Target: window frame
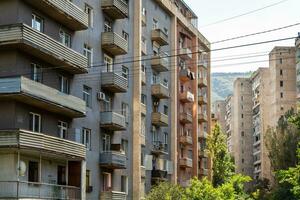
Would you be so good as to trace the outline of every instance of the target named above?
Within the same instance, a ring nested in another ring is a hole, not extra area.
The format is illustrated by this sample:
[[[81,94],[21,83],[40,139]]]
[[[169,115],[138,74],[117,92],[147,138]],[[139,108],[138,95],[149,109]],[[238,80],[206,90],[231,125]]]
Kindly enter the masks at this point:
[[[44,32],[44,19],[39,15],[35,13],[32,13],[31,22],[31,27],[36,30],[40,32]],[[40,23],[40,27],[37,27],[37,22]],[[39,18],[40,22],[37,21]]]
[[[58,122],[58,131],[59,137],[63,139],[67,139],[68,133],[68,123],[60,120]]]
[[[30,114],[29,125],[29,130],[36,133],[41,133],[41,114],[36,113],[32,112],[28,113]],[[36,124],[36,118],[34,117],[38,117],[38,131],[34,129],[36,128],[35,122]]]
[[[86,106],[90,108],[92,107],[92,88],[86,85],[83,85],[83,99],[86,103]]]
[[[91,129],[90,129],[83,127],[82,130],[81,134],[82,134],[81,138],[81,142],[84,146],[85,144],[86,149],[90,151],[91,151],[92,144],[91,143],[92,139],[91,136],[92,138],[91,133]]]

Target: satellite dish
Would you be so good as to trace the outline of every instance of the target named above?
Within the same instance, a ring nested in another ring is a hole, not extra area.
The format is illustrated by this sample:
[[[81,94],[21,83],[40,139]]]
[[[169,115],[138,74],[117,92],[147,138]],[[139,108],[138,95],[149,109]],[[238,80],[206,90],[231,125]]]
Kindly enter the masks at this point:
[[[19,176],[25,176],[26,170],[27,166],[26,168],[26,163],[23,161],[19,161],[19,167],[18,168]]]

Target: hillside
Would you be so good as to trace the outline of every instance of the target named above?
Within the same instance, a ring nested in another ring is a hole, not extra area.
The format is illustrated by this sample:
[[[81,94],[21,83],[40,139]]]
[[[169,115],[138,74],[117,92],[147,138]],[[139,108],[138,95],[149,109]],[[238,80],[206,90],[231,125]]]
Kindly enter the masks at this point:
[[[225,99],[228,95],[232,94],[233,88],[233,84],[235,79],[239,77],[249,77],[251,73],[252,72],[248,72],[244,73],[212,73],[212,102],[216,101],[217,100],[221,100]]]

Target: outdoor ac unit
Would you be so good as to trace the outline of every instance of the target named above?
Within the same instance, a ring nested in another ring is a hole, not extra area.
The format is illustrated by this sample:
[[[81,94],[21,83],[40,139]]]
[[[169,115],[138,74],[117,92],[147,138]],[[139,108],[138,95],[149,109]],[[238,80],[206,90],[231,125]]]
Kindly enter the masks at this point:
[[[98,92],[97,95],[97,99],[101,101],[105,101],[105,93],[101,92]]]

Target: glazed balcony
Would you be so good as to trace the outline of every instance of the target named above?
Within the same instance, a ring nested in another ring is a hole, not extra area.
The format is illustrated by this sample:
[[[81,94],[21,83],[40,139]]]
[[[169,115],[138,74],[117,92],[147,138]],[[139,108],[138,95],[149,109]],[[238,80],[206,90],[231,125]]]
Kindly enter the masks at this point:
[[[191,124],[193,120],[192,114],[188,112],[184,112],[180,113],[180,122],[183,124]]]
[[[151,35],[152,41],[158,42],[157,43],[161,46],[168,45],[168,36],[163,30],[159,29],[154,29],[153,31],[152,29]]]
[[[180,57],[186,60],[191,59],[192,59],[192,53],[191,49],[187,48],[181,48],[179,51]]]
[[[88,14],[86,13],[72,2],[67,0],[26,0],[27,4],[28,3],[35,8],[43,12],[44,12],[53,19],[57,21],[67,27],[71,29],[76,31],[86,29],[88,28]]]
[[[200,60],[198,64],[198,67],[205,68],[205,70],[208,66],[208,61],[204,60]]]
[[[199,156],[203,158],[207,158],[208,156],[207,151],[204,149],[199,149],[199,153],[198,151]]]
[[[56,113],[68,116],[73,118],[85,116],[86,112],[86,103],[81,99],[71,95],[63,93],[53,88],[49,87],[45,85],[27,78],[21,76],[21,77],[0,78],[0,99],[10,99],[22,102],[32,106],[47,110]]]
[[[168,174],[167,171],[161,170],[153,170],[152,169],[151,174],[152,181],[157,182],[166,181],[168,180],[167,177]]]
[[[126,127],[125,116],[122,115],[115,112],[101,112],[100,115],[100,127],[103,128],[108,129],[113,131],[117,131],[126,130]]]
[[[159,99],[168,99],[170,96],[168,87],[167,87],[164,85],[160,83],[156,84],[153,84],[151,87],[151,92],[152,96],[153,96]]]
[[[198,120],[200,123],[205,122],[207,122],[207,114],[203,113],[199,113],[201,114],[198,114]]]
[[[119,151],[107,151],[105,152],[101,152],[100,155],[100,159],[99,163],[101,167],[103,167],[111,169],[126,169],[126,162],[127,158],[126,158],[125,154],[124,154]]]
[[[102,0],[101,3],[101,7],[104,13],[110,17],[110,18],[115,20],[117,19],[121,19],[128,18],[129,9],[128,6],[127,2],[123,0]]]
[[[151,151],[153,155],[154,154],[157,155],[168,154],[168,148],[167,144],[165,144],[160,141],[156,141],[154,142],[153,142]]]
[[[81,54],[68,47],[57,41],[51,38],[45,34],[34,29],[27,25],[23,24],[15,24],[11,25],[4,25],[0,26],[0,49],[15,48],[25,52],[46,62],[56,67],[61,65],[60,69],[65,70],[71,73],[75,74],[86,73],[88,65],[87,58]]]
[[[193,144],[192,140],[192,136],[191,136],[188,134],[184,134],[180,136],[179,140],[181,144],[188,145],[192,145]]]
[[[56,156],[60,156],[64,158],[66,157],[72,157],[81,160],[85,159],[86,155],[86,149],[84,145],[75,142],[44,134],[19,129],[17,130],[0,130],[0,148],[15,148],[27,150],[26,149],[34,150],[48,154],[52,154]]]
[[[33,182],[19,181],[0,181],[0,199],[44,199],[42,200],[49,199],[64,199],[81,200],[81,192],[80,188],[71,186],[53,184]]]
[[[128,53],[128,41],[127,41],[122,37],[116,33],[114,32],[102,32],[101,37],[101,41],[102,49],[114,56],[123,55]]]
[[[169,71],[169,61],[168,57],[165,56],[167,55],[154,55],[153,57],[152,55],[151,63],[152,69],[157,72],[164,72]]]
[[[207,139],[208,133],[206,131],[202,131],[200,132],[200,130],[198,133],[198,137],[201,139]]]
[[[180,158],[179,160],[179,164],[181,168],[192,168],[193,164],[193,162],[191,158],[183,157],[185,158]]]
[[[127,92],[128,86],[128,79],[127,79],[120,75],[114,72],[102,72],[101,77],[101,87],[104,89],[113,93],[123,93]]]
[[[207,97],[208,96],[204,95],[199,94],[198,99],[199,106],[200,105],[206,105],[207,103]]]
[[[181,69],[179,73],[179,77],[182,82],[186,82],[191,80],[191,71],[189,69],[185,68],[183,69]]]
[[[184,103],[193,103],[194,101],[194,94],[192,92],[188,91],[183,91],[185,92],[180,92],[179,97],[180,95],[180,101]]]
[[[198,85],[200,88],[203,87],[207,87],[207,83],[208,85],[207,80],[206,78],[198,78]]]
[[[156,126],[168,126],[168,116],[162,113],[158,112],[152,112],[152,124]]]
[[[200,174],[200,176],[208,176],[208,169],[202,168],[201,168],[199,172]]]
[[[125,192],[111,191],[102,191],[104,192],[100,192],[100,199],[107,200],[126,200],[127,198],[127,196]]]

